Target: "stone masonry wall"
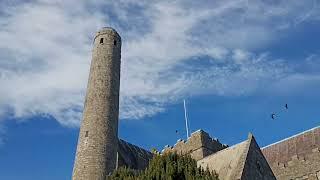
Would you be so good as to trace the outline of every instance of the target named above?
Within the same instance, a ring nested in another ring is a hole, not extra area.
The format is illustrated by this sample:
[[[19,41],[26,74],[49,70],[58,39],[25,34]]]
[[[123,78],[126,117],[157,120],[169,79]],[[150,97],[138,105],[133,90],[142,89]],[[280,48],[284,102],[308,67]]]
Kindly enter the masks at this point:
[[[250,142],[248,151],[246,155],[243,172],[241,176],[241,179],[246,180],[276,180],[276,178],[271,168],[260,149],[255,139],[252,134],[249,134],[249,141],[251,137],[251,142]]]
[[[96,34],[95,38],[90,71],[85,102],[84,106],[83,117],[79,135],[76,155],[72,179],[77,180],[87,180],[91,179],[98,180],[105,180],[108,173],[115,169],[116,165],[116,159],[118,147],[118,123],[119,101],[120,75],[121,39],[117,32],[111,28],[104,28]]]
[[[272,164],[272,169],[278,180],[296,179],[300,179],[319,180],[320,178],[320,153],[319,148],[315,148],[311,153],[307,154],[304,156],[293,156],[289,162],[283,163]]]
[[[242,173],[243,165],[245,161],[246,157],[245,151],[249,145],[247,140],[236,145],[229,147],[217,152],[210,155],[198,161],[197,160],[197,165],[200,166],[205,169],[208,168],[212,171],[214,171],[218,173],[219,177],[220,180],[240,179]]]
[[[268,146],[262,149],[262,150],[272,169],[278,180],[279,179],[320,179],[320,154],[319,150],[320,146],[320,127],[315,128],[282,141]]]
[[[212,171],[216,171],[219,175],[219,179],[224,180],[241,180],[239,179],[248,180],[275,180],[275,177],[271,169],[263,155],[261,151],[252,134],[250,133],[247,140],[217,152],[202,159],[197,162],[197,165],[203,168],[208,168]]]
[[[210,135],[202,130],[199,130],[191,134],[187,141],[180,140],[172,147],[167,146],[163,151],[163,152],[167,152],[172,151],[170,152],[175,152],[182,155],[189,154],[190,154],[193,159],[198,160],[203,158],[213,153],[228,147],[227,145],[224,145],[219,142],[218,139],[213,139],[209,136]]]

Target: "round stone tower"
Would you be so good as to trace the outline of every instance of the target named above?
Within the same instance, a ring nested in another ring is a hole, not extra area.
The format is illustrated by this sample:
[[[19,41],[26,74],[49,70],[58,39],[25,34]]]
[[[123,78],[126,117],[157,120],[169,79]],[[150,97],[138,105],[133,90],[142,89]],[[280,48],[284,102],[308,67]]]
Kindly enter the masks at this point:
[[[77,149],[72,178],[74,180],[105,180],[107,175],[115,169],[116,165],[116,159],[118,148],[118,125],[119,103],[120,74],[121,54],[121,38],[117,32],[111,28],[104,28],[97,32],[94,39],[94,44],[86,97],[84,105],[83,116],[82,122],[79,135]]]

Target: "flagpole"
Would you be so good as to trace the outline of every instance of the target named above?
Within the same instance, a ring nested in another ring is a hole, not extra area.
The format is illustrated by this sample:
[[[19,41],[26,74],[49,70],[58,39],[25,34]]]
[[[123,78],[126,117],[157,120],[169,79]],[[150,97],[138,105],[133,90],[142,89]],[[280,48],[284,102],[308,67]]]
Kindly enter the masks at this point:
[[[188,122],[187,113],[185,99],[184,100],[184,110],[185,120],[186,126],[187,138],[188,140],[189,135],[188,126]]]

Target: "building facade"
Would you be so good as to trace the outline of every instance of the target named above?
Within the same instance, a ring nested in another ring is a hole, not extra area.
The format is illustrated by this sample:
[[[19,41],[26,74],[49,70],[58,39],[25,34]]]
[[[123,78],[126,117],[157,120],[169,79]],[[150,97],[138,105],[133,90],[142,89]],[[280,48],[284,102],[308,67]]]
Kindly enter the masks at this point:
[[[219,174],[219,179],[224,180],[236,180],[241,179],[246,180],[250,179],[263,180],[271,180],[276,179],[267,161],[261,151],[259,146],[256,142],[252,134],[249,134],[248,139],[238,144],[234,145],[230,147],[226,145],[220,143],[218,139],[212,138],[207,133],[202,130],[199,130],[192,133],[190,137],[185,141],[180,140],[173,146],[167,146],[161,153],[174,152],[183,155],[189,154],[193,159],[197,160],[197,165],[205,169],[209,168],[209,170],[214,171]]]
[[[92,58],[82,121],[80,129],[72,178],[74,180],[105,180],[111,172],[121,166],[125,166],[134,169],[142,170],[147,167],[150,160],[154,155],[150,152],[118,138],[119,95],[120,83],[121,47],[121,38],[117,32],[112,28],[104,28],[97,32],[94,38]],[[304,133],[266,147],[261,150],[252,134],[249,134],[248,139],[240,143],[230,147],[219,142],[219,139],[212,139],[209,134],[201,130],[194,132],[186,141],[180,140],[173,146],[167,146],[161,153],[171,152],[175,152],[182,155],[188,154],[197,161],[198,167],[208,168],[217,172],[220,179],[232,180],[235,179],[255,179],[259,180],[286,179],[320,179],[320,155],[319,151],[320,141],[320,131],[318,127]]]

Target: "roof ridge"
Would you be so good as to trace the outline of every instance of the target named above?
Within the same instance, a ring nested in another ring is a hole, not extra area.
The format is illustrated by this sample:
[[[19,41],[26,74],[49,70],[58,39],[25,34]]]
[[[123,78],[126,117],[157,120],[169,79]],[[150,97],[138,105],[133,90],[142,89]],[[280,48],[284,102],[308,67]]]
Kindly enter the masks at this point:
[[[235,147],[236,146],[240,145],[240,144],[248,142],[248,138],[247,140],[245,140],[241,142],[228,147],[216,152],[204,157],[205,158],[199,159],[201,160],[206,158],[210,156],[216,155],[231,149]]]
[[[231,179],[243,179],[242,177],[244,172],[246,163],[248,158],[248,155],[250,151],[251,146],[252,148],[252,143],[255,143],[256,145],[256,142],[252,133],[250,132],[249,131],[248,136],[247,143],[244,148],[243,151],[240,156],[237,163],[238,165],[235,169],[231,177],[233,178]]]
[[[314,130],[318,128],[320,128],[320,126],[317,126],[312,128],[299,133],[288,137],[273,143],[265,146],[260,149],[264,149],[274,145],[285,141],[290,139],[301,135]]]

